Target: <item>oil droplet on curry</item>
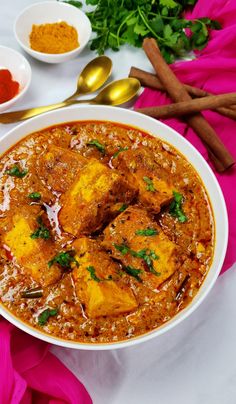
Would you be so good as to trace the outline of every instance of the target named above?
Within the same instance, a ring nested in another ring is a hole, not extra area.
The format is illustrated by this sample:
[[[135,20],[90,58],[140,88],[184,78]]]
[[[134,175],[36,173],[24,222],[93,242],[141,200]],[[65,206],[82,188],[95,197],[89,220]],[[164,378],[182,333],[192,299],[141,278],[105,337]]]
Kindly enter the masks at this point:
[[[0,160],[0,239],[1,243],[0,288],[1,304],[21,320],[46,333],[63,339],[91,343],[107,343],[129,339],[151,331],[169,320],[190,303],[202,284],[211,264],[214,247],[214,223],[210,202],[202,182],[197,173],[184,157],[170,145],[135,128],[109,122],[85,121],[65,124],[48,128],[27,136],[4,154]]]

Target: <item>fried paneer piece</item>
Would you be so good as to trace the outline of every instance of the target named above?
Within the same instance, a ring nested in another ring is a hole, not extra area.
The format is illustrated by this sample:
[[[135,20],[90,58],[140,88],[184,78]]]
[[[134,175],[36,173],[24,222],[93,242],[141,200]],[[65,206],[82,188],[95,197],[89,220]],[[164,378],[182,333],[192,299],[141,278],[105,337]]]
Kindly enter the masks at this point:
[[[132,291],[129,287],[117,279],[119,279],[117,275],[118,265],[112,261],[110,257],[99,247],[96,241],[84,237],[76,240],[73,244],[76,254],[75,258],[79,265],[73,269],[72,275],[75,283],[76,291],[78,298],[85,307],[88,317],[93,318],[104,316],[117,315],[117,314],[129,312],[137,308],[137,303]]]
[[[53,244],[50,240],[34,239],[29,236],[34,232],[37,225],[36,219],[24,214],[18,213],[13,216],[12,227],[9,231],[2,235],[2,243],[9,249],[17,264],[24,269],[38,283],[43,286],[47,286],[56,283],[60,278],[62,274],[60,268],[56,265],[54,265],[49,269],[48,262],[53,256],[55,254]]]
[[[153,289],[157,287],[164,281],[172,275],[178,267],[178,247],[162,232],[160,228],[149,216],[145,210],[137,206],[132,206],[128,208],[104,229],[104,239],[101,245],[110,252],[114,258],[120,260],[125,267],[129,267],[141,270],[140,274],[140,278],[148,284]]]
[[[110,217],[113,213],[113,206],[120,202],[128,204],[134,196],[134,191],[130,189],[125,179],[114,170],[112,170],[95,159],[91,159],[85,167],[80,171],[71,187],[61,198],[61,209],[59,213],[59,221],[65,231],[75,235],[84,235],[89,234],[99,229],[103,224],[107,222]]]
[[[138,197],[141,203],[151,211],[158,214],[163,206],[170,203],[173,198],[173,193],[174,187],[171,182],[169,173],[167,173],[165,169],[155,162],[155,158],[153,154],[149,149],[142,147],[143,148],[131,149],[119,154],[116,159],[113,159],[113,165],[124,173],[132,186],[139,190],[139,195]]]
[[[78,172],[87,162],[87,159],[79,154],[80,153],[73,152],[65,148],[58,147],[53,145],[50,145],[47,152],[42,156],[38,163],[39,169],[39,176],[45,180],[46,180],[48,185],[54,190],[60,192],[65,192],[69,187],[72,183]]]

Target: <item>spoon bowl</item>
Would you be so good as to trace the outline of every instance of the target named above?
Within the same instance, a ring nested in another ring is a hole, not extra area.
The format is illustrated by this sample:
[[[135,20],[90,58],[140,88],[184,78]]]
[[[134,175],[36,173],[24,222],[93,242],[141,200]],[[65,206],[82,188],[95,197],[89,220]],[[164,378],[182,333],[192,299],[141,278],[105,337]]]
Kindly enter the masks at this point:
[[[112,62],[110,58],[106,56],[99,56],[88,63],[82,71],[78,79],[77,84],[77,88],[74,94],[67,98],[65,101],[71,100],[81,95],[94,92],[98,90],[107,80],[111,74],[112,68]]]
[[[132,99],[138,92],[141,86],[139,80],[131,78],[127,78],[125,79],[118,80],[109,84],[103,89],[99,93],[95,98],[93,102],[97,104],[110,105],[120,105]]]

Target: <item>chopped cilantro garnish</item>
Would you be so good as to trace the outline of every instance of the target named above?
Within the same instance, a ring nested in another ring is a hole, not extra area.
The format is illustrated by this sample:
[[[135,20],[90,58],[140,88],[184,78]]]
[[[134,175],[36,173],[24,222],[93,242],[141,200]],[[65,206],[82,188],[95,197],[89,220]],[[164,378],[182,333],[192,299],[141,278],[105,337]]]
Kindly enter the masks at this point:
[[[129,247],[124,244],[120,245],[114,244],[114,247],[120,252],[121,252],[122,255],[126,255],[130,250]]]
[[[38,320],[38,324],[41,326],[45,325],[50,317],[55,316],[58,314],[58,310],[57,308],[53,309],[49,309],[49,308],[45,310],[39,315]]]
[[[154,186],[153,181],[148,177],[144,176],[143,179],[143,181],[147,184],[146,189],[146,190],[151,192],[155,192],[156,190]]]
[[[37,220],[37,224],[38,222],[39,226],[36,230],[36,231],[32,233],[30,237],[33,239],[36,239],[41,238],[46,240],[50,238],[51,237],[50,232],[50,231],[44,224],[41,217],[38,217]]]
[[[38,192],[33,192],[29,194],[28,197],[30,199],[34,201],[39,201],[41,198],[41,194]]]
[[[95,272],[95,268],[93,266],[89,266],[86,268],[90,274],[91,278],[92,279],[97,282],[99,282],[103,279],[98,278]]]
[[[155,270],[153,266],[153,260],[156,260],[160,258],[158,257],[160,256],[156,255],[155,251],[151,250],[145,249],[139,251],[135,251],[129,248],[127,245],[123,244],[120,245],[114,244],[114,247],[123,255],[129,254],[128,253],[134,257],[143,259],[148,267],[149,271],[158,276],[161,274]]]
[[[74,258],[75,252],[76,251],[70,250],[71,251],[62,252],[58,253],[53,259],[48,262],[49,269],[53,264],[57,264],[61,266],[62,268],[67,269],[71,269],[71,264],[74,263],[78,268],[79,264],[78,261]]]
[[[182,208],[183,200],[183,195],[177,192],[173,191],[174,200],[171,202],[169,211],[172,216],[176,217],[179,221],[179,222],[183,223],[187,221],[187,218]]]
[[[144,249],[137,252],[130,250],[131,255],[135,257],[141,258],[144,260],[148,267],[151,273],[156,274],[154,275],[160,276],[160,273],[155,270],[153,266],[153,260],[156,260],[160,258],[158,257],[160,256],[156,255],[155,251],[146,249]]]
[[[106,281],[111,281],[113,279],[112,276],[113,275],[108,275],[108,278],[104,279],[98,278],[96,274],[95,269],[93,266],[89,266],[86,268],[90,274],[91,278],[92,279],[97,282]]]
[[[6,174],[7,174],[14,177],[22,178],[26,176],[28,172],[28,170],[27,169],[23,170],[22,171],[16,163],[15,165],[13,165],[10,169],[6,170]]]
[[[125,148],[119,146],[119,147],[118,151],[115,152],[112,157],[113,159],[117,157],[121,152],[126,151],[130,148],[126,147],[123,147]]]
[[[131,266],[126,266],[125,268],[124,266],[124,271],[129,275],[133,276],[137,280],[140,282],[142,282],[142,278],[141,280],[140,275],[142,272],[142,270],[135,268]]]
[[[94,139],[87,143],[88,146],[96,147],[102,154],[105,154],[105,146],[100,143],[97,139]]]
[[[129,207],[125,204],[124,204],[118,209],[119,212],[123,212]]]
[[[150,228],[146,228],[148,229],[141,229],[136,231],[135,233],[136,235],[147,236],[154,236],[158,234],[158,231],[156,229]]]

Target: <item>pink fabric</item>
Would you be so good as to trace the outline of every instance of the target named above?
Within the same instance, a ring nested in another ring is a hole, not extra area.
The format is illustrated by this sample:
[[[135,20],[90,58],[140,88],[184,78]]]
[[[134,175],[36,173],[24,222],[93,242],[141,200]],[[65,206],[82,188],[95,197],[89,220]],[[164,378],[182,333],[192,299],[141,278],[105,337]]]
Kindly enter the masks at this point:
[[[32,403],[37,404],[92,404],[92,401],[85,388],[67,368],[53,355],[48,350],[48,344],[29,335],[19,330],[5,320],[0,317],[0,404],[28,404]]]
[[[187,14],[187,18],[196,18],[205,16],[218,20],[221,24],[223,29],[218,31],[211,31],[210,40],[206,48],[196,54],[197,58],[193,61],[177,62],[171,66],[173,70],[180,80],[184,83],[199,87],[213,93],[217,94],[229,92],[236,92],[236,0],[198,0],[197,4],[192,12]],[[226,201],[229,219],[229,242],[226,256],[222,272],[230,268],[236,259],[236,166],[229,171],[223,174],[215,173],[224,195]],[[236,121],[224,117],[214,112],[208,111],[203,114],[216,131],[219,136],[236,159]],[[184,122],[178,119],[167,119],[162,121],[183,135],[195,146],[208,162],[211,165],[207,155],[207,151],[192,129],[187,126]],[[136,108],[155,105],[161,105],[169,103],[170,99],[163,93],[149,89],[146,89],[140,96],[135,105]]]

